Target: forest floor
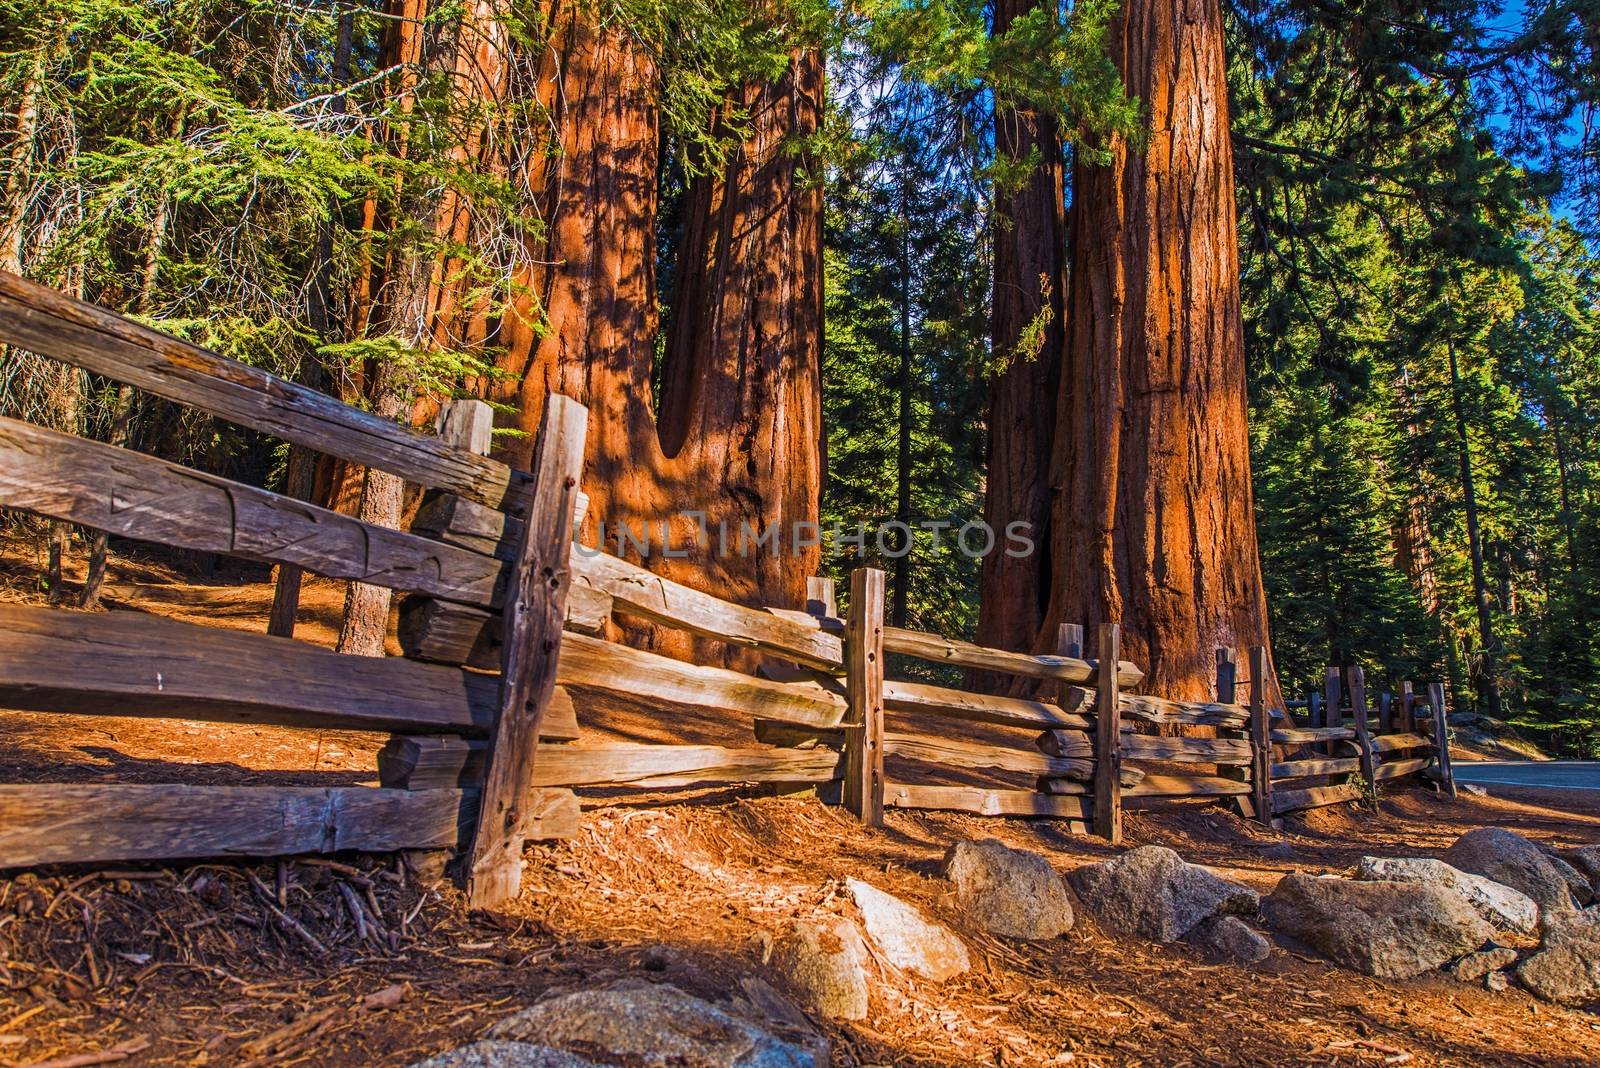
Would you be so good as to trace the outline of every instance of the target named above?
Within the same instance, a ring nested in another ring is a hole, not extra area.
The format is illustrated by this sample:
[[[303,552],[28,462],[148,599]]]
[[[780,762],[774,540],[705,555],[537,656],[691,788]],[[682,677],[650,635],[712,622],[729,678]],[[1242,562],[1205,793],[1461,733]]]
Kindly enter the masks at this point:
[[[587,799],[579,838],[529,849],[523,896],[498,915],[467,913],[453,887],[411,875],[395,858],[354,857],[269,864],[194,864],[0,875],[0,1065],[29,1065],[49,1058],[120,1049],[126,1064],[403,1065],[468,1041],[545,990],[643,974],[716,1001],[761,975],[764,939],[793,917],[837,906],[840,881],[854,875],[914,902],[957,930],[976,951],[974,971],[940,987],[886,975],[865,1024],[825,1027],[839,1064],[1593,1064],[1600,1018],[1432,975],[1403,983],[1373,981],[1283,946],[1255,968],[1214,964],[1184,945],[1153,946],[1104,934],[1085,914],[1067,936],[1047,944],[999,942],[955,908],[935,871],[950,841],[987,836],[1045,853],[1063,871],[1110,856],[1110,848],[1049,822],[892,811],[883,830],[867,831],[812,799],[719,792]],[[1466,829],[1495,824],[1562,846],[1600,842],[1600,797],[1503,789],[1454,801],[1414,788],[1386,791],[1374,809],[1323,809],[1272,833],[1210,805],[1187,804],[1127,813],[1127,843],[1164,845],[1266,892],[1285,872],[1347,870],[1364,855],[1437,854]],[[383,738],[357,733],[0,711],[0,781],[270,782],[333,785],[374,782],[373,754]],[[157,562],[117,559],[107,605],[260,632],[270,592],[261,572],[239,571],[196,582]],[[311,580],[304,597],[300,637],[330,643],[342,596],[340,584]],[[37,600],[31,554],[0,548],[0,599]],[[381,919],[362,940],[351,918],[352,897]],[[283,900],[305,936],[277,927],[271,904]]]

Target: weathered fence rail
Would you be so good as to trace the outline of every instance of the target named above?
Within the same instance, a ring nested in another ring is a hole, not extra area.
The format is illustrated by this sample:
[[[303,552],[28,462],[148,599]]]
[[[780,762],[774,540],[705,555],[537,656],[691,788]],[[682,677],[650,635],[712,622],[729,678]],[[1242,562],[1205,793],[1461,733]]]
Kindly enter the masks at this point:
[[[1266,653],[1254,650],[1248,703],[1235,703],[1236,657],[1220,654],[1217,702],[1179,702],[1137,693],[1143,672],[1120,658],[1119,628],[1102,624],[1086,657],[1081,626],[1063,626],[1053,655],[1014,653],[885,625],[882,572],[857,569],[842,618],[830,583],[814,579],[805,608],[741,606],[577,544],[585,411],[564,397],[550,398],[529,475],[486,457],[491,412],[480,402],[457,402],[442,413],[439,436],[420,434],[63,295],[0,272],[0,339],[325,454],[388,470],[428,490],[409,532],[382,528],[278,494],[12,419],[0,419],[0,504],[133,539],[254,559],[397,590],[402,657],[350,658],[301,641],[128,614],[0,606],[0,706],[66,714],[117,714],[385,732],[377,787],[337,787],[31,784],[0,787],[0,866],[412,848],[454,848],[462,854],[470,900],[489,905],[516,892],[522,841],[577,833],[577,788],[653,790],[747,782],[813,787],[874,825],[887,807],[1053,817],[1116,840],[1124,802],[1220,797],[1261,818],[1351,793],[1348,783],[1273,787],[1359,773],[1367,784],[1448,764],[1440,696],[1423,722],[1409,692],[1374,736],[1358,689],[1351,694],[1354,722],[1274,723],[1262,697]],[[750,746],[585,741],[582,709],[604,698],[664,711],[709,709],[750,722]],[[760,653],[758,674],[681,661],[604,639],[617,615]],[[1033,697],[1001,696],[887,676],[887,655],[1024,679]],[[1214,737],[1175,737],[1155,732],[1170,727],[1209,727]]]

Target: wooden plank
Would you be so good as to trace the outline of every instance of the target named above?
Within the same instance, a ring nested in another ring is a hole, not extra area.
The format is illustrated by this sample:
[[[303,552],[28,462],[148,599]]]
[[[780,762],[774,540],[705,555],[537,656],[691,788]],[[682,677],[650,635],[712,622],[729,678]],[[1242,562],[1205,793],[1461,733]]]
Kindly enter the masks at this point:
[[[886,679],[884,686],[884,699],[887,710],[898,713],[923,714],[963,721],[1032,728],[1063,729],[1092,729],[1094,721],[1088,717],[1064,712],[1054,704],[1031,700],[980,694],[933,685]]]
[[[1347,758],[1321,758],[1289,761],[1272,764],[1270,768],[1270,775],[1275,780],[1356,773],[1360,771],[1360,762],[1357,757]]]
[[[1273,751],[1269,736],[1269,720],[1266,707],[1266,686],[1269,669],[1267,650],[1264,646],[1253,646],[1250,651],[1250,747],[1253,754],[1250,789],[1252,805],[1261,820],[1269,824],[1272,810],[1272,784],[1269,766],[1272,761]]]
[[[1093,822],[1095,833],[1114,844],[1121,841],[1120,765],[1120,692],[1118,672],[1108,670],[1098,672],[1096,698],[1099,710],[1096,719],[1096,756]],[[1118,664],[1120,660],[1120,630],[1116,623],[1102,623],[1097,626],[1096,647],[1099,664]]]
[[[503,616],[473,607],[425,597],[408,597],[399,605],[397,637],[405,657],[436,663],[464,665],[485,670],[498,670],[503,656],[502,642]],[[592,635],[600,633],[611,610],[611,598],[591,588],[574,586],[568,592],[566,629]]]
[[[763,679],[724,669],[692,664],[570,632],[564,634],[558,669],[559,682],[575,691],[591,691],[613,695],[632,702],[673,706],[693,710],[712,709],[821,727],[840,725],[847,709],[843,699],[810,683],[786,683]]]
[[[1091,763],[1089,773],[1076,775],[1070,778],[1041,776],[1034,787],[1041,792],[1069,795],[1080,795],[1091,794],[1093,789],[1093,771]],[[1147,777],[1146,772],[1131,765],[1124,764],[1120,770],[1119,777],[1121,785],[1125,790],[1137,785]]]
[[[884,726],[885,572],[874,568],[859,568],[852,571],[845,651],[846,688],[849,713],[845,725],[845,776],[843,790],[843,804],[866,826],[881,826],[883,815],[884,762]]]
[[[754,722],[755,735],[758,741],[764,744],[784,748],[808,749],[824,747],[842,751],[844,743],[844,731],[839,728],[818,728],[775,720],[757,718]]]
[[[1066,758],[1091,759],[1094,752],[1093,742],[1087,732],[1080,730],[1052,730],[1041,733],[1035,740],[1036,749],[1048,756]]]
[[[1354,665],[1350,673],[1350,697],[1356,736],[1355,740],[1361,762],[1361,775],[1370,790],[1375,780],[1374,773],[1375,767],[1366,702],[1364,672],[1360,665]]]
[[[1095,764],[1087,758],[1063,758],[1050,756],[1036,751],[918,735],[891,733],[885,735],[884,748],[887,754],[933,764],[975,769],[991,769],[1086,781],[1092,778]]]
[[[588,410],[570,398],[551,393],[545,405],[534,457],[534,490],[526,527],[506,597],[500,696],[495,727],[489,738],[479,821],[464,864],[466,898],[470,908],[488,908],[514,898],[520,891],[524,815],[533,779],[540,721],[555,687],[565,619],[574,508],[583,465]]]
[[[1230,704],[1175,701],[1148,695],[1123,693],[1120,697],[1121,716],[1125,720],[1135,720],[1158,725],[1183,724],[1232,727],[1242,726],[1248,722],[1249,710],[1244,706]],[[1096,709],[1095,690],[1085,687],[1066,687],[1063,694],[1062,708],[1071,713],[1090,714]]]
[[[1360,800],[1364,795],[1360,785],[1346,783],[1326,786],[1309,787],[1304,789],[1275,791],[1273,801],[1275,815],[1304,809]]]
[[[746,607],[689,587],[594,548],[575,543],[571,559],[574,590],[585,586],[593,597],[610,597],[614,610],[702,636],[746,647],[765,650],[821,670],[836,672],[843,667],[842,639],[828,628],[835,621],[803,613]],[[413,521],[412,531],[444,542],[502,558],[508,557],[507,536],[522,525],[497,511],[456,498],[433,495],[426,500]]]
[[[1221,796],[1249,795],[1253,789],[1250,783],[1214,776],[1185,776],[1154,774],[1146,774],[1140,783],[1121,789],[1121,796],[1126,798],[1147,797]]]
[[[1086,798],[1046,794],[1030,791],[900,783],[888,783],[885,788],[885,805],[897,808],[959,811],[991,816],[1002,815],[1028,816],[1075,820],[1086,820],[1093,805]]]
[[[1438,769],[1438,777],[1451,798],[1458,797],[1449,750],[1449,735],[1446,715],[1444,687],[1442,681],[1429,684],[1429,692],[1433,730],[1432,735]]]
[[[259,857],[329,853],[351,850],[379,852],[401,849],[449,848],[458,844],[461,823],[470,821],[474,813],[458,790],[405,791],[358,787],[236,787],[127,784],[30,784],[0,786],[0,869],[62,863],[96,863],[212,857]]]
[[[625,785],[648,789],[745,782],[819,783],[837,780],[843,775],[840,754],[827,749],[731,748],[712,745],[681,745],[638,743],[605,743],[540,748],[534,772],[535,788]],[[404,785],[408,788],[474,788],[482,783],[485,742],[446,736],[421,738],[397,737],[378,756],[384,784]]]
[[[901,628],[889,627],[885,629],[885,651],[933,662],[1054,681],[1082,684],[1095,682],[1097,671],[1095,662],[1055,656],[1023,654],[988,648],[957,640]],[[1118,681],[1123,685],[1136,685],[1143,677],[1143,672],[1132,663],[1121,662]]]
[[[362,851],[453,848],[469,833],[477,812],[476,792],[453,789],[407,791],[361,787],[288,787],[49,783],[0,786],[0,869],[67,863],[78,864],[225,857],[263,857]],[[544,841],[576,837],[580,818],[576,796],[569,790],[540,788],[529,801],[527,837]]]
[[[453,668],[419,664],[402,659],[343,656],[302,641],[186,623],[133,612],[90,614],[16,605],[0,605],[0,707],[79,714],[170,717],[325,728],[485,733],[493,723],[497,689],[496,679]]]
[[[1398,734],[1382,735],[1372,739],[1372,748],[1375,753],[1380,753],[1418,748],[1431,748],[1432,743],[1426,738],[1418,734]]]
[[[740,646],[765,650],[801,664],[835,672],[845,664],[840,636],[826,632],[817,618],[802,614],[780,616],[767,611],[736,604],[670,580],[608,554],[582,546],[575,546],[573,556],[574,582],[592,587],[612,597],[615,611],[634,615],[660,624]]]
[[[144,454],[60,433],[8,418],[0,418],[0,507],[13,508],[123,536],[183,548],[295,565],[320,574],[487,607],[494,602],[503,565],[483,554],[363,522],[305,502],[185,468]]]
[[[1120,734],[1120,747],[1123,760],[1151,760],[1184,763],[1201,763],[1250,767],[1254,757],[1250,742],[1243,739],[1211,738],[1159,737],[1125,731]]]
[[[527,482],[501,463],[458,449],[318,392],[157,331],[115,313],[0,270],[0,340],[39,353],[301,446],[391,472],[419,485],[449,490],[493,506],[519,508],[529,493]]]
[[[1290,745],[1346,741],[1353,740],[1356,736],[1355,731],[1349,728],[1339,727],[1320,727],[1316,728],[1277,728],[1269,731],[1269,739],[1272,743]]]
[[[1385,692],[1379,695],[1379,726],[1378,730],[1379,734],[1389,734],[1394,730],[1394,699],[1392,694]]]
[[[1375,778],[1379,781],[1406,776],[1421,771],[1433,762],[1431,757],[1412,758],[1382,763],[1375,768]]]

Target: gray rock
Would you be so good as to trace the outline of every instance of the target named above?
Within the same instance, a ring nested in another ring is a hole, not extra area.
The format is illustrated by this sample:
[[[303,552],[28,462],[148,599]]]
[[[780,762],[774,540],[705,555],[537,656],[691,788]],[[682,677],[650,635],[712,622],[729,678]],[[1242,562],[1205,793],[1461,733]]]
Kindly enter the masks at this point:
[[[1395,881],[1439,886],[1457,891],[1497,930],[1529,935],[1538,931],[1539,911],[1537,905],[1526,894],[1480,875],[1464,872],[1434,858],[1386,858],[1364,857],[1358,866],[1356,878],[1368,881]]]
[[[410,1068],[599,1068],[594,1062],[547,1046],[511,1041],[485,1040],[455,1049],[414,1064]]]
[[[1517,952],[1513,949],[1502,947],[1492,947],[1464,956],[1446,969],[1447,973],[1461,982],[1475,982],[1489,974],[1514,964],[1517,959]]]
[[[1451,960],[1481,947],[1492,933],[1491,927],[1459,893],[1434,886],[1408,883],[1346,880],[1295,873],[1285,877],[1262,903],[1262,910],[1271,926],[1306,943],[1340,965],[1380,978],[1408,978],[1439,967]]]
[[[1519,982],[1531,992],[1542,999],[1568,1005],[1583,1005],[1600,999],[1600,939],[1595,928],[1583,924],[1551,930],[1547,935],[1542,949],[1526,959],[1515,971]]]
[[[1536,842],[1537,846],[1550,860],[1557,870],[1566,881],[1570,890],[1580,907],[1589,904],[1593,897],[1592,890],[1588,877],[1583,874],[1572,864],[1568,862],[1557,848],[1545,842]]]
[[[868,1013],[868,951],[856,924],[843,917],[830,915],[793,922],[774,944],[771,964],[806,1005],[819,1014],[833,1019],[864,1020]]]
[[[957,897],[965,909],[994,934],[1018,939],[1045,940],[1060,936],[1071,928],[1076,918],[1064,882],[1046,858],[1037,853],[1009,848],[995,839],[960,841],[951,846],[944,859],[943,872],[955,886]]]
[[[1489,793],[1485,788],[1476,784],[1465,783],[1460,785],[1461,790],[1470,795],[1478,797],[1488,797]]]
[[[1509,990],[1509,979],[1504,971],[1494,971],[1484,977],[1484,987],[1491,992],[1501,993]]]
[[[941,983],[970,969],[970,959],[964,943],[945,927],[929,920],[915,907],[860,880],[849,878],[846,885],[862,917],[867,934],[882,956],[893,966]]]
[[[1263,960],[1270,954],[1271,946],[1265,937],[1238,917],[1229,915],[1201,921],[1185,938],[1205,950],[1216,960],[1250,965]]]
[[[1522,892],[1532,899],[1541,909],[1541,923],[1548,926],[1569,922],[1576,908],[1567,878],[1534,842],[1516,833],[1499,828],[1480,828],[1463,834],[1442,856],[1445,862],[1462,871],[1482,876]]]
[[[1202,867],[1184,862],[1177,853],[1164,847],[1145,845],[1107,862],[1078,868],[1067,877],[1082,904],[1107,928],[1164,943],[1181,938],[1204,920],[1219,915],[1255,913],[1260,897],[1248,887],[1220,877]]]
[[[655,984],[639,979],[625,979],[602,988],[556,992],[491,1027],[488,1038],[533,1044],[576,1052],[604,1063],[621,1062],[641,1068],[824,1068],[829,1062],[827,1045],[817,1034],[784,1036],[666,984]]]
[[[1566,858],[1567,862],[1589,880],[1592,889],[1600,884],[1600,845],[1592,845],[1578,848],[1567,853]]]

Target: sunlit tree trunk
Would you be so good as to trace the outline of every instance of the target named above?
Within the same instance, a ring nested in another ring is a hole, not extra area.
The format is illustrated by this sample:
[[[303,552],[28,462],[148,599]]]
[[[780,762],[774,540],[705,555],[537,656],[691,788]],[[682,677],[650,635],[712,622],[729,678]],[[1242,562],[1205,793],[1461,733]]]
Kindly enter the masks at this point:
[[[654,236],[659,135],[654,63],[648,51],[620,27],[598,27],[572,9],[554,7],[549,57],[540,79],[560,148],[538,163],[529,181],[543,196],[547,230],[526,283],[542,302],[543,330],[531,301],[493,325],[490,339],[506,348],[499,365],[514,378],[490,389],[519,408],[519,429],[532,431],[547,391],[571,395],[591,408],[584,483],[591,503],[581,537],[617,553],[619,530],[649,538],[650,556],[624,541],[621,552],[668,576],[746,603],[798,606],[820,557],[815,546],[791,553],[791,523],[816,521],[820,482],[821,196],[795,141],[817,131],[822,109],[822,61],[814,52],[799,52],[778,82],[739,89],[738,102],[748,110],[747,137],[719,172],[695,179],[687,195],[658,423],[651,404],[654,335],[657,329]],[[686,652],[690,642],[678,634],[646,628],[629,637],[666,652]],[[741,554],[740,527],[756,532],[767,525],[780,526],[785,550],[777,554],[747,538]],[[525,464],[531,438],[503,443],[501,453],[514,464]]]
[[[1110,30],[1110,49],[1127,88],[1148,110],[1149,144],[1143,153],[1113,140],[1110,165],[1077,164],[1074,189],[1072,285],[1053,474],[1053,581],[1046,635],[1060,622],[1116,620],[1123,624],[1125,654],[1145,667],[1148,691],[1176,698],[1201,698],[1213,693],[1215,648],[1268,643],[1268,627],[1255,532],[1246,417],[1246,385],[1222,17],[1218,0],[1130,0]]]

